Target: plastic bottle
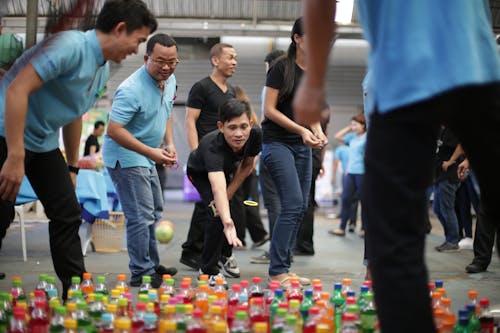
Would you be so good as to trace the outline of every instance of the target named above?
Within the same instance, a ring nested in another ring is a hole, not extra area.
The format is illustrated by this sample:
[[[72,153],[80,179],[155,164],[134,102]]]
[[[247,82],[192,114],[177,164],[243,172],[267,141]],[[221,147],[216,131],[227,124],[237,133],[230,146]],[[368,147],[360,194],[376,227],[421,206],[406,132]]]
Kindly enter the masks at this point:
[[[40,290],[46,293],[47,289],[47,278],[48,276],[49,275],[41,273],[43,274],[39,274],[39,279],[35,288],[35,290]]]
[[[142,332],[147,333],[156,333],[157,331],[157,315],[154,313],[146,313],[144,317],[144,324]]]
[[[49,323],[49,319],[47,313],[45,309],[45,300],[35,300],[35,306],[31,313],[31,317],[29,323],[29,328],[32,333],[45,333],[48,331]],[[42,290],[36,290],[42,293]]]
[[[240,298],[239,298],[241,290],[241,286],[238,284],[233,284],[230,291],[228,295],[228,303],[227,316],[227,320],[229,328],[233,327],[232,326],[232,323],[235,317],[236,309],[239,303]]]
[[[254,324],[253,324],[251,328],[251,332],[256,333],[267,333],[268,331],[268,324],[265,322],[258,322]]]
[[[7,332],[10,333],[28,333],[29,331],[28,326],[26,322],[26,318],[25,309],[19,306],[16,306],[13,311],[13,317],[9,324]]]
[[[147,295],[149,290],[153,288],[151,284],[151,276],[147,275],[143,275],[142,278],[142,282],[139,288],[138,293],[141,294],[145,294]]]
[[[481,326],[478,317],[476,313],[476,306],[473,304],[467,304],[466,307],[467,312],[468,310],[469,316],[469,330],[473,333],[479,333]]]
[[[56,306],[55,314],[50,321],[49,330],[50,333],[57,333],[64,332],[64,319],[66,315],[66,308],[63,306],[58,306],[57,308]]]
[[[109,293],[108,287],[107,286],[106,277],[104,276],[97,276],[96,278],[96,282],[94,288],[94,292],[95,294],[99,293],[103,295],[108,295]]]
[[[16,306],[18,301],[26,301],[26,296],[25,292],[23,288],[23,283],[21,277],[15,275],[12,279],[12,286],[10,290],[10,294],[12,295],[12,302],[13,306]]]
[[[460,309],[462,310],[459,310],[459,318],[458,322],[455,327],[454,330],[455,333],[470,333],[470,331],[468,327],[469,321],[468,311],[464,309]]]
[[[117,281],[115,286],[114,289],[119,288],[123,288],[123,292],[130,292],[130,289],[126,281],[126,275],[124,274],[118,274],[117,277]]]
[[[344,278],[342,281],[342,293],[345,299],[346,297],[347,299],[347,292],[351,290],[352,290],[352,280],[348,278]]]
[[[304,295],[303,300],[300,306],[300,310],[304,324],[307,320],[309,313],[309,309],[315,304],[313,298],[313,291],[314,290],[308,289],[304,291]]]
[[[225,284],[225,280],[222,278],[216,278],[215,286],[213,288],[213,293],[217,298],[217,300],[222,302],[222,312],[224,316],[227,310],[227,292]]]
[[[204,323],[203,318],[203,314],[201,310],[199,309],[195,309],[192,314],[192,316],[187,325],[186,333],[206,333],[207,329]]]
[[[237,310],[235,315],[235,319],[231,328],[230,327],[230,332],[233,333],[250,333],[250,326],[247,312],[239,310]]]
[[[315,301],[320,299],[320,295],[322,291],[322,285],[320,284],[315,284],[314,286],[313,284],[312,297],[315,303]]]
[[[132,331],[133,333],[137,332],[141,332],[142,329],[144,325],[144,317],[146,313],[146,304],[142,302],[138,302],[136,305],[136,312],[135,310],[134,315],[132,318]]]
[[[374,294],[368,291],[364,296],[364,301],[362,306],[360,310],[361,312],[360,318],[361,322],[361,331],[364,333],[370,333],[375,332],[375,325],[377,317],[374,302]]]
[[[84,298],[86,298],[90,293],[94,293],[94,289],[95,289],[94,283],[92,279],[92,274],[88,272],[84,272],[86,273],[83,273],[83,277],[82,281],[80,285]]]
[[[76,291],[80,291],[81,293],[81,288],[80,284],[81,282],[81,278],[77,276],[73,276],[71,279],[71,284],[68,290],[68,292],[71,291],[74,298],[74,292]]]
[[[338,331],[340,331],[342,319],[342,315],[343,309],[345,303],[345,299],[343,295],[342,294],[342,284],[338,283],[335,283],[331,299],[330,300],[331,304],[333,304],[335,311],[335,327],[336,327]]]
[[[77,304],[73,302],[66,302],[66,318],[75,318],[75,313],[77,309]]]
[[[276,289],[274,293],[274,297],[269,307],[269,312],[270,324],[272,324],[275,315],[280,303],[283,302],[284,298],[284,293],[283,289]]]
[[[346,303],[344,307],[344,313],[353,313],[355,316],[355,322],[358,323],[360,319],[360,310],[357,304],[356,303],[356,299],[353,297],[349,297],[346,299]]]
[[[103,313],[101,319],[101,326],[98,332],[101,333],[112,333],[114,332],[113,315],[110,313]]]
[[[161,333],[176,333],[176,325],[175,321],[173,321],[161,319],[158,324],[159,327],[158,332]]]
[[[357,299],[357,303],[360,308],[362,308],[363,304],[365,301],[365,296],[368,291],[369,291],[369,287],[364,285],[360,287],[360,293]]]
[[[240,283],[241,289],[241,293],[246,294],[248,297],[249,295],[249,288],[250,284],[248,280],[241,280]]]
[[[65,317],[64,322],[65,333],[79,333],[77,329],[77,322],[75,319],[71,318],[66,318]]]
[[[195,306],[202,311],[203,316],[205,316],[208,312],[208,298],[210,291],[210,287],[206,284],[202,285],[200,285],[197,290],[195,296]]]
[[[47,293],[51,290],[55,290],[56,296],[54,297],[58,298],[59,297],[59,293],[58,289],[56,285],[56,278],[53,276],[48,275],[46,279],[46,287]]]
[[[128,318],[127,318],[121,317],[123,318],[119,318],[114,321],[115,331],[115,333],[130,333],[131,325],[131,320]]]
[[[285,327],[286,320],[287,310],[283,308],[278,308],[272,322],[270,324],[271,329],[271,333],[282,333]]]
[[[480,330],[481,333],[493,333],[494,331],[494,319],[492,314],[489,308],[490,303],[488,298],[483,298],[479,300],[480,310],[479,320],[481,329]]]
[[[172,296],[176,295],[175,294],[175,280],[172,278],[167,278],[169,279],[164,279],[158,291],[159,291],[159,295],[163,295],[164,294]]]
[[[309,313],[307,319],[304,323],[303,328],[303,333],[315,333],[316,331],[317,326],[321,321],[321,319],[320,308],[316,306],[313,306],[309,308]]]
[[[75,318],[77,321],[77,325],[79,332],[82,332],[91,333],[93,328],[92,322],[90,317],[87,311],[87,304],[83,301],[79,301],[77,304],[77,309],[75,313]]]
[[[300,304],[299,300],[295,299],[293,299],[289,301],[289,309],[288,314],[292,315],[296,317],[296,325],[302,329],[304,321],[303,320],[302,315],[300,311]]]
[[[252,282],[249,288],[248,295],[249,293],[249,300],[251,300],[254,298],[259,297],[263,297],[264,295],[264,290],[261,285],[261,278],[256,276],[252,278]]]
[[[9,324],[9,322],[12,316],[12,310],[10,310],[10,316],[7,312],[4,305],[8,296],[6,293],[0,293],[0,332],[6,332]],[[9,308],[10,306],[10,301],[9,303]]]
[[[181,283],[180,288],[176,296],[180,298],[184,304],[191,304],[193,301],[190,290],[190,284],[186,281],[182,282]]]
[[[435,280],[434,284],[435,286],[436,291],[439,288],[443,288],[444,286],[444,282],[441,280]]]
[[[297,333],[301,332],[301,329],[299,329],[298,319],[297,316],[288,314],[290,315],[288,315],[286,316],[284,329],[283,330],[282,332],[285,333]]]
[[[214,333],[227,333],[227,323],[224,321],[218,321],[213,324],[214,329]]]
[[[185,316],[186,311],[185,304],[180,303],[175,305],[176,315],[176,332],[181,333],[186,332],[187,326],[187,324]]]
[[[259,322],[263,322],[267,324],[269,322],[269,318],[265,317],[264,303],[262,297],[255,297],[250,300],[249,315],[250,322],[252,327],[257,323]]]
[[[342,324],[340,332],[343,333],[359,333],[358,329],[356,325],[356,318],[355,314],[351,313],[344,313],[342,316]]]
[[[224,318],[222,316],[222,309],[220,305],[217,305],[213,304],[209,309],[210,316],[207,322],[207,329],[208,333],[212,333],[215,332],[214,324],[221,321],[225,322]]]
[[[291,285],[288,291],[287,296],[288,301],[295,300],[293,299],[300,301],[298,302],[302,302],[303,298],[300,283],[299,281],[293,281],[292,280]]]

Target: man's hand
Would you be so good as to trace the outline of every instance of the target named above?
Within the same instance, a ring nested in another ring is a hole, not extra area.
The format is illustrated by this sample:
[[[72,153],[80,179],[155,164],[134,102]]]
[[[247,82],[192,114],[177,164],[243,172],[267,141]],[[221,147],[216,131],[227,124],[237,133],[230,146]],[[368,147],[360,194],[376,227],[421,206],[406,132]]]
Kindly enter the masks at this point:
[[[469,172],[469,163],[468,159],[465,159],[464,161],[459,164],[457,170],[458,177],[462,182],[468,176]]]
[[[156,163],[164,165],[168,167],[173,166],[176,162],[177,164],[177,155],[174,153],[170,153],[165,150],[161,148],[155,148],[151,150],[151,152],[148,157],[149,157]]]
[[[306,126],[310,126],[315,123],[319,123],[321,120],[321,112],[324,108],[325,104],[325,99],[323,90],[313,88],[304,80],[302,80],[293,100],[294,119],[300,124]]]
[[[444,161],[442,164],[442,170],[446,172],[450,166],[454,164],[454,162],[450,161]]]
[[[242,247],[243,245],[241,241],[237,236],[236,230],[234,224],[234,223],[232,219],[225,222],[222,222],[224,227],[223,231],[229,244],[233,246],[234,247]]]
[[[3,165],[0,172],[0,195],[3,200],[7,200],[14,203],[18,194],[25,173],[24,164],[24,158],[17,158],[8,156]]]

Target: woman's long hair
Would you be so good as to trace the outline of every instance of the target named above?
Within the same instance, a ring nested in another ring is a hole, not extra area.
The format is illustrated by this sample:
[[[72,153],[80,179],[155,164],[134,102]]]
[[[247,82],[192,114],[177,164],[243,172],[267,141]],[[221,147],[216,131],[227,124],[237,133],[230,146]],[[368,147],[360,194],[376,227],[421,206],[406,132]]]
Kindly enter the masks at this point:
[[[294,34],[303,37],[302,16],[295,21],[291,33],[291,39],[292,41],[289,46],[286,56],[281,59],[284,63],[284,72],[283,85],[279,92],[278,98],[278,102],[281,103],[288,98],[289,98],[293,91],[293,88],[295,84],[295,72],[296,60],[297,46],[294,39]]]

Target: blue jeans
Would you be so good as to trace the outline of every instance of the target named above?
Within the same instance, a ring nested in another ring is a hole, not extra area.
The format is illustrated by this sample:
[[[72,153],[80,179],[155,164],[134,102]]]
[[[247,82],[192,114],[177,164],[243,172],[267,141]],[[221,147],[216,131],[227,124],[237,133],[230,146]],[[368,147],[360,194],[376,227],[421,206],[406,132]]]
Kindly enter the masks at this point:
[[[298,231],[308,203],[308,196],[311,183],[312,165],[312,157],[310,148],[302,144],[289,144],[277,142],[264,144],[261,158],[275,183],[279,196],[281,204],[281,210],[276,220],[272,234],[270,250],[270,258],[269,275],[272,276],[288,272],[291,265],[291,260],[292,252],[295,246]]]
[[[356,198],[356,191],[359,199],[360,197],[361,199],[362,193],[363,174],[355,174],[347,173],[343,178],[342,202],[341,215],[341,220],[340,229],[345,231],[347,223],[350,220],[355,219],[357,212],[353,211],[353,203]],[[364,224],[365,220],[363,214],[363,207],[361,207],[361,223],[362,225],[361,230],[364,230],[365,226]]]
[[[155,272],[155,267],[159,265],[159,257],[155,234],[155,224],[161,219],[163,210],[163,198],[158,176],[155,166],[150,168],[144,167],[137,167],[123,168],[117,163],[116,168],[108,168],[111,177],[120,199],[126,219],[127,243],[128,252],[130,260],[129,264],[129,268],[131,272],[131,281],[140,281],[143,275],[149,275]]]
[[[434,211],[444,228],[446,241],[455,244],[459,243],[459,232],[458,221],[455,210],[455,199],[457,190],[460,185],[460,181],[446,180],[442,180],[434,185]]]

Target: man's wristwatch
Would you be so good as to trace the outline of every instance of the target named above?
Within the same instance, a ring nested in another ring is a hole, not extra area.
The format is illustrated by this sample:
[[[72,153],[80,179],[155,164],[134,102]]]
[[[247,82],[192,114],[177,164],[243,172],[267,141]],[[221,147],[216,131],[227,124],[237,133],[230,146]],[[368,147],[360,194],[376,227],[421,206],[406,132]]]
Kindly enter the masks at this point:
[[[71,172],[75,174],[78,174],[80,169],[80,168],[70,165],[68,165],[68,169],[70,173]]]

